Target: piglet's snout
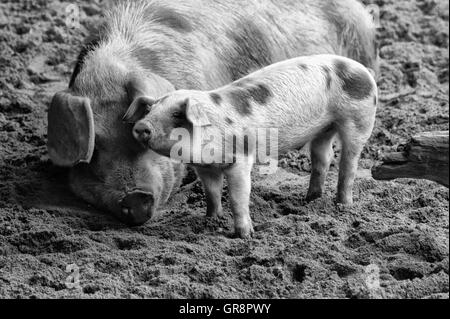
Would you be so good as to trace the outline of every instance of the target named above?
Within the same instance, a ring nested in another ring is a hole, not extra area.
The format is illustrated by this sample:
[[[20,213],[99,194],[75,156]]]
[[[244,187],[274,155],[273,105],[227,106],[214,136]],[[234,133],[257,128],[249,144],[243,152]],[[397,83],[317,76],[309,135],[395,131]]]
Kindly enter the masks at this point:
[[[141,121],[136,124],[133,129],[133,134],[135,139],[141,143],[145,145],[148,144],[152,134],[151,129],[148,123]]]

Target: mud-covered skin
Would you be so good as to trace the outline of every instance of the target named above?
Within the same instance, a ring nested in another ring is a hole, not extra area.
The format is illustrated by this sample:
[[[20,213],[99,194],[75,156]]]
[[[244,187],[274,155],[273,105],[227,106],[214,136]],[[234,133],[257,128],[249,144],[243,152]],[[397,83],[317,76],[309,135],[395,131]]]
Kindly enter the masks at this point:
[[[95,120],[96,141],[94,155],[90,163],[81,169],[77,167],[72,170],[72,190],[88,202],[111,211],[122,220],[128,220],[129,208],[120,204],[130,202],[128,196],[132,196],[134,202],[137,197],[133,192],[144,192],[155,183],[164,190],[173,188],[171,182],[152,181],[150,177],[164,170],[160,166],[141,163],[145,157],[134,143],[129,141],[130,127],[119,121],[132,101],[124,88],[130,73],[138,74],[144,79],[154,73],[168,81],[176,89],[209,89],[221,86],[269,64],[296,56],[311,53],[330,53],[347,54],[373,68],[377,58],[372,53],[371,43],[374,39],[374,29],[369,15],[360,4],[353,0],[335,1],[333,19],[327,12],[329,0],[313,1],[274,3],[268,0],[262,1],[257,7],[240,1],[225,1],[219,6],[210,1],[200,0],[185,1],[181,4],[161,0],[151,2],[143,1],[121,4],[108,13],[106,21],[83,49],[80,55],[70,83],[70,90],[73,95],[90,98]],[[237,89],[231,96],[236,100],[242,114],[250,114],[249,99],[254,97],[262,102],[271,97],[264,87],[256,85],[249,90]],[[141,213],[134,221],[128,224],[139,224],[145,219]],[[145,203],[134,209],[140,211],[149,204]],[[345,45],[359,48],[351,53]],[[154,203],[159,204],[165,202],[158,198]],[[318,28],[310,28],[311,23],[317,24]],[[148,95],[155,95],[150,86]],[[141,176],[150,178],[144,183]]]

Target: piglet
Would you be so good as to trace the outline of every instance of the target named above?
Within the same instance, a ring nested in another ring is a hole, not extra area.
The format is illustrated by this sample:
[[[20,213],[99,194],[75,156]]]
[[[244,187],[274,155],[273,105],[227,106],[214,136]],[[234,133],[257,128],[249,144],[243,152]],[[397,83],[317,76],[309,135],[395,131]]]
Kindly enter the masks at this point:
[[[204,186],[207,202],[207,216],[212,217],[221,216],[223,212],[221,201],[224,175],[228,180],[230,201],[235,223],[236,237],[249,238],[253,232],[249,209],[252,167],[258,159],[258,154],[265,153],[268,144],[277,146],[277,153],[268,155],[276,157],[280,153],[299,148],[310,142],[312,171],[307,199],[312,200],[321,197],[326,177],[332,158],[332,144],[335,136],[339,136],[342,143],[337,199],[340,204],[349,205],[353,204],[352,191],[360,154],[374,127],[378,96],[376,83],[370,71],[358,62],[336,55],[318,55],[297,58],[271,65],[228,85],[213,91],[176,91],[157,100],[152,97],[138,98],[129,109],[124,119],[135,124],[132,135],[143,145],[165,156],[180,159],[184,162],[193,165]]]

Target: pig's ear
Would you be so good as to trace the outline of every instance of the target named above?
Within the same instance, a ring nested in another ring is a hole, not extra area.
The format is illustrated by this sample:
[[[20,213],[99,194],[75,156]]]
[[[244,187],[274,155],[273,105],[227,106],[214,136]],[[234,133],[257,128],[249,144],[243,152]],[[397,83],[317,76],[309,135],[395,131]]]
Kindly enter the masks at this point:
[[[47,145],[50,158],[55,165],[66,167],[72,167],[80,163],[89,163],[93,155],[95,143],[95,134],[93,113],[90,104],[89,98],[76,97],[67,92],[60,92],[55,95],[48,112],[48,141]]]
[[[185,112],[187,120],[190,122],[195,126],[203,127],[206,126],[211,126],[210,120],[209,120],[208,116],[204,110],[204,105],[192,99],[187,99],[185,103],[182,106],[182,108],[185,108]]]
[[[133,124],[137,122],[143,118],[150,110],[151,106],[155,103],[155,99],[154,99],[150,97],[141,96],[136,98],[131,105],[123,118],[123,121],[127,123]]]

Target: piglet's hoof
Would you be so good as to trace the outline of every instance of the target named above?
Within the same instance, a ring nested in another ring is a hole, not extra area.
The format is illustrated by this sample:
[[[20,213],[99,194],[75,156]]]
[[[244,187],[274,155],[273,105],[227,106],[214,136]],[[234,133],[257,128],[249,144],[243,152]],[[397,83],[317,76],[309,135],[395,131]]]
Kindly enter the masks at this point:
[[[219,220],[224,218],[224,214],[223,209],[218,210],[210,211],[208,209],[206,216],[208,219]]]
[[[254,230],[251,224],[249,225],[243,225],[235,226],[235,236],[236,238],[245,239],[251,239],[254,232]]]
[[[121,210],[119,215],[119,219],[126,224],[130,226],[139,226],[144,224],[152,217],[154,209],[154,198],[152,194],[147,192],[140,191],[136,191],[129,194],[120,202]]]
[[[341,207],[350,208],[354,205],[354,202],[352,196],[346,195],[338,195],[336,199],[336,204]]]
[[[321,198],[322,196],[322,192],[319,192],[309,191],[305,199],[305,202],[308,203],[312,202]]]

